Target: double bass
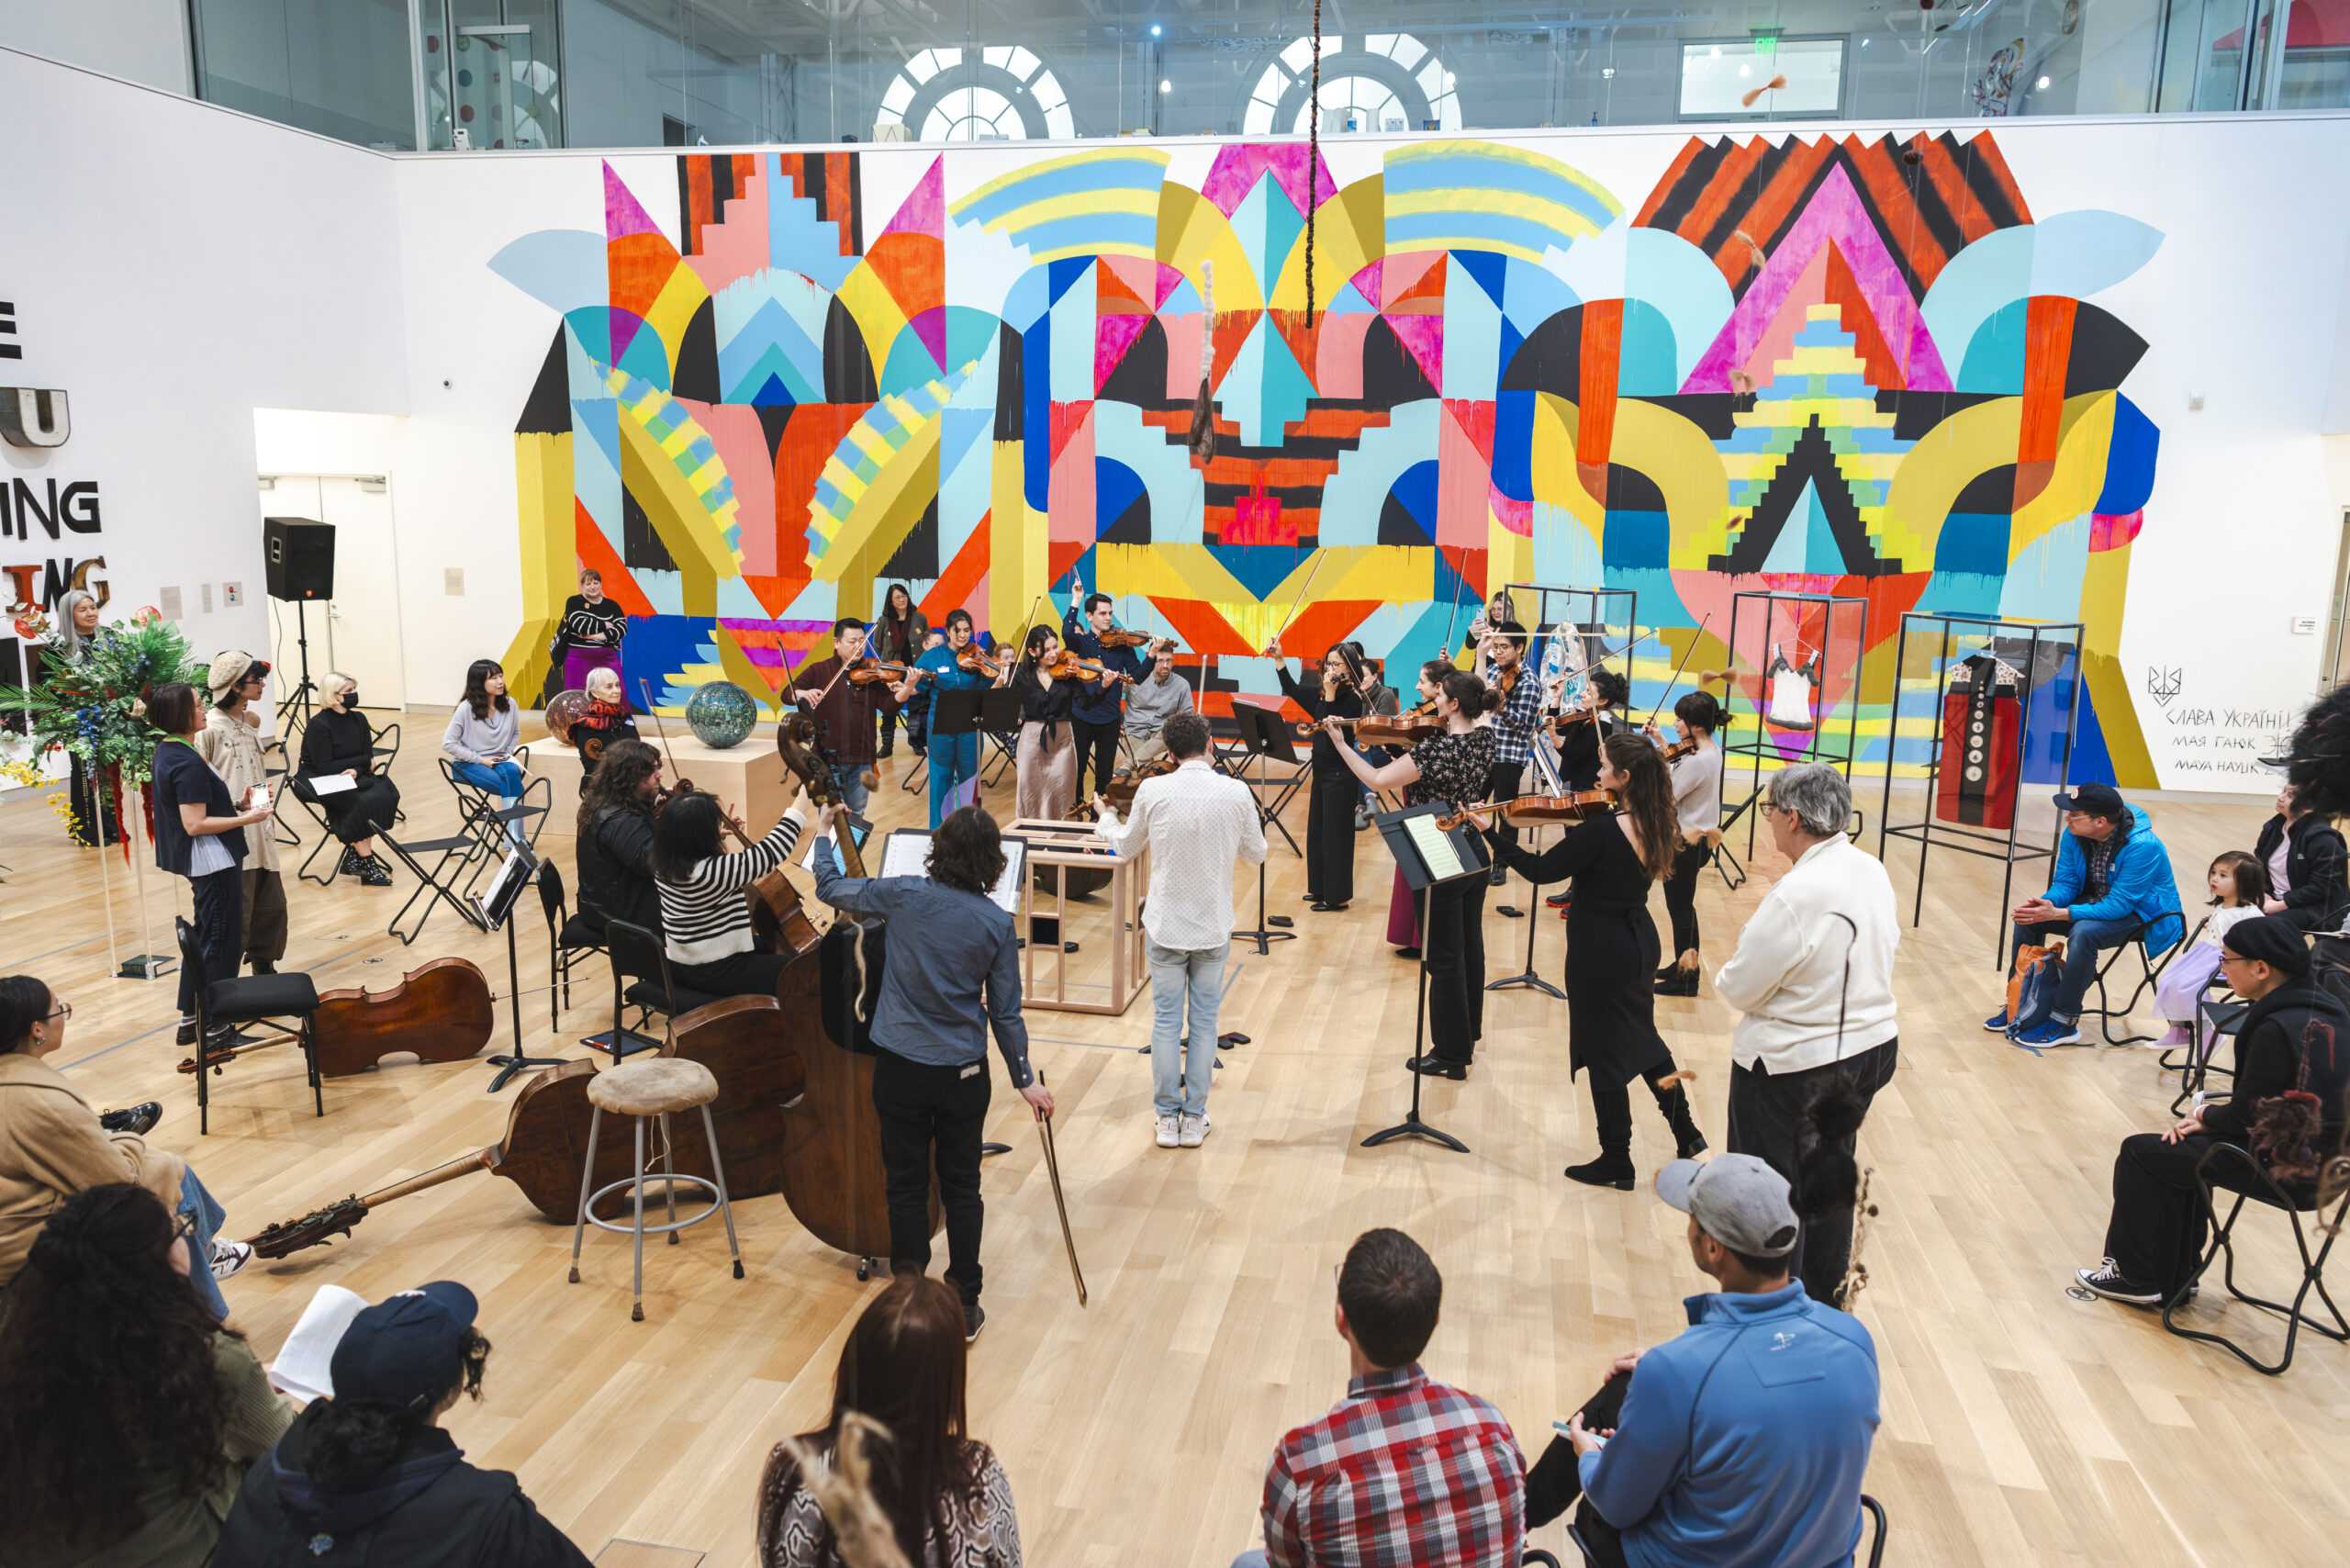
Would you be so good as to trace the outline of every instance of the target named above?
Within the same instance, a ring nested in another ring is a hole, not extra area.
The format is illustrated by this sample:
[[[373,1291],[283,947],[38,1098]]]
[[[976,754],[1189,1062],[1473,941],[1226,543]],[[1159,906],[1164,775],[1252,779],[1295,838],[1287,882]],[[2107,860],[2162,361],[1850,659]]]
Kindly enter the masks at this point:
[[[550,1220],[569,1225],[575,1217],[593,1110],[586,1092],[596,1064],[578,1060],[539,1072],[522,1086],[511,1105],[503,1137],[480,1150],[363,1195],[352,1194],[292,1219],[274,1224],[248,1240],[262,1257],[274,1259],[349,1233],[369,1215],[387,1203],[483,1170],[512,1182],[530,1204]],[[710,1107],[731,1201],[788,1192],[788,1107],[801,1100],[805,1077],[800,1058],[785,1043],[786,1026],[774,998],[754,996],[725,999],[679,1017],[664,1055],[699,1061],[711,1071],[721,1092]],[[671,1152],[678,1173],[711,1178],[713,1171],[699,1114],[683,1112],[670,1117]],[[625,1181],[633,1173],[633,1140],[623,1119],[599,1135],[592,1187]],[[628,1193],[610,1193],[599,1214],[610,1218],[625,1206]]]

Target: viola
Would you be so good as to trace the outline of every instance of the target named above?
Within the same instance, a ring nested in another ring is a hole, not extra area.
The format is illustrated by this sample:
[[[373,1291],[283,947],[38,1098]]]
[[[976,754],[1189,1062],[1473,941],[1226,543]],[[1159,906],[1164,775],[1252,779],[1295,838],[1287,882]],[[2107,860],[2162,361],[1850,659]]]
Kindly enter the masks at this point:
[[[1553,796],[1537,795],[1520,796],[1505,801],[1489,802],[1464,808],[1461,812],[1438,819],[1440,831],[1450,832],[1470,821],[1471,814],[1498,813],[1510,823],[1532,825],[1577,823],[1611,812],[1618,803],[1618,797],[1611,790],[1596,790]]]
[[[372,993],[360,987],[322,992],[311,1027],[320,1072],[326,1076],[350,1076],[371,1069],[385,1056],[411,1052],[422,1061],[442,1062],[466,1059],[477,1054],[488,1041],[496,1023],[490,989],[482,970],[463,957],[448,957],[430,962],[385,991]],[[180,1072],[194,1074],[196,1063],[191,1058],[179,1064]],[[227,1055],[210,1054],[207,1063],[217,1068]],[[252,1044],[274,1044],[274,1038]]]
[[[595,1064],[580,1060],[541,1071],[516,1094],[503,1139],[468,1156],[364,1195],[354,1194],[268,1227],[249,1240],[261,1257],[275,1259],[345,1234],[384,1204],[485,1170],[513,1182],[539,1212],[558,1223],[572,1220],[578,1202],[591,1110],[586,1092]],[[787,1193],[788,1109],[803,1099],[807,1076],[789,1040],[782,1012],[773,998],[755,996],[725,999],[678,1018],[664,1055],[699,1061],[711,1071],[721,1089],[711,1109],[731,1196],[748,1197]],[[714,1175],[699,1116],[671,1117],[672,1153],[680,1174]],[[625,1182],[633,1170],[632,1141],[607,1129],[599,1140],[592,1186]],[[629,1194],[617,1192],[605,1200],[610,1218],[624,1207]]]

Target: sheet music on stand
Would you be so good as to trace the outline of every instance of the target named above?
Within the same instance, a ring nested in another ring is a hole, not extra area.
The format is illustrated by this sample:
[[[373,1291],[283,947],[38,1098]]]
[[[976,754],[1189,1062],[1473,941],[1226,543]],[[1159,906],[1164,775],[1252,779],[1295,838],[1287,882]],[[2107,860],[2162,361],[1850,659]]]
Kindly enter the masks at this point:
[[[892,830],[885,838],[876,877],[925,877],[933,835],[927,829],[902,828]],[[1006,868],[989,895],[990,901],[1017,919],[1022,888],[1024,879],[1027,842],[1024,837],[1005,834],[1001,840]]]

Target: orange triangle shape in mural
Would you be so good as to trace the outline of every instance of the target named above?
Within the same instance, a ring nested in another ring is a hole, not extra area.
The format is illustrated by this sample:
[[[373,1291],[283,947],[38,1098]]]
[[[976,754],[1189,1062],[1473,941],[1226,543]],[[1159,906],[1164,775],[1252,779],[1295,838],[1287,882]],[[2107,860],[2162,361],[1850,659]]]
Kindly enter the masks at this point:
[[[1147,295],[1156,280],[1145,275],[1139,283],[1129,274],[1149,274],[1157,264],[1147,261],[1101,256],[1095,273],[1097,283],[1097,312],[1150,314],[1154,308]]]
[[[642,318],[650,311],[679,263],[679,256],[669,241],[658,232],[628,234],[607,243],[609,299],[611,306]]]
[[[809,585],[811,576],[803,570],[796,576],[763,576],[747,573],[743,574],[743,580],[751,589],[760,604],[771,618],[779,617]]]
[[[1055,402],[1050,407],[1049,449],[1051,460],[1058,462],[1069,442],[1091,416],[1094,401]]]
[[[1322,326],[1327,319],[1327,311],[1317,308],[1314,325],[1308,329],[1303,310],[1273,310],[1267,312],[1270,324],[1305,375],[1309,384],[1319,387],[1315,368]]]
[[[1214,328],[1211,386],[1220,385],[1224,376],[1264,312],[1260,310],[1238,310],[1216,313]]]
[[[1824,285],[1826,301],[1838,306],[1841,327],[1855,339],[1855,352],[1863,361],[1868,384],[1883,391],[1906,388],[1906,374],[1888,348],[1874,315],[1841,249],[1831,242],[1828,248]]]
[[[885,234],[872,243],[864,259],[903,314],[911,319],[945,303],[945,247],[942,240],[912,231]]]

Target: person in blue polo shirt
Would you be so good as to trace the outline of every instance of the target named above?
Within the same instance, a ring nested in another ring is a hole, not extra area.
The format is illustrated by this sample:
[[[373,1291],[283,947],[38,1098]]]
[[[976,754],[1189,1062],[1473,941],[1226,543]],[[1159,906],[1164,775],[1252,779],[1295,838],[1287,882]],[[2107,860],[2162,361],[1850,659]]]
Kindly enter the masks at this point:
[[[1719,1293],[1686,1298],[1691,1327],[1669,1342],[1618,1358],[1613,1371],[1631,1374],[1613,1431],[1591,1431],[1579,1411],[1569,1426],[1583,1500],[1576,1529],[1603,1568],[1819,1568],[1850,1563],[1861,1529],[1861,1490],[1879,1416],[1879,1376],[1872,1336],[1854,1317],[1811,1298],[1788,1271],[1799,1228],[1785,1179],[1754,1156],[1728,1154],[1705,1163],[1678,1159],[1660,1171],[1655,1187],[1663,1202],[1690,1215],[1688,1242],[1697,1268],[1720,1282]],[[1539,1503],[1530,1477],[1528,1508],[1555,1516],[1570,1498]]]
[[[2047,892],[2015,908],[2014,947],[2067,936],[2063,972],[2052,1014],[2045,1022],[2015,1034],[2016,1043],[2036,1048],[2081,1043],[2077,1022],[2088,987],[2105,953],[2143,934],[2149,951],[2159,954],[2180,940],[2186,930],[2179,895],[2166,849],[2154,833],[2144,809],[2128,805],[2112,786],[2090,781],[2053,797],[2065,825]],[[2004,1007],[1984,1023],[1987,1031],[2007,1032],[2011,1022]]]

